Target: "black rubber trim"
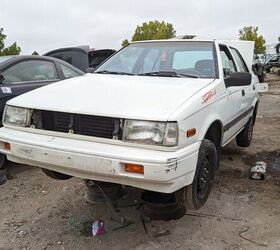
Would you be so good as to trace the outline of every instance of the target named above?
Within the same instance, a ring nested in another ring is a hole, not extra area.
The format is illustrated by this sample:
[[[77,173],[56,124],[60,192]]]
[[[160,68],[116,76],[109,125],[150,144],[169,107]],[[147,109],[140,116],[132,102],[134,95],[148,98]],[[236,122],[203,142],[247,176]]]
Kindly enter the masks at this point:
[[[228,131],[229,129],[245,117],[251,112],[253,111],[254,107],[250,107],[250,108],[241,114],[239,115],[231,121],[224,126],[224,132]]]

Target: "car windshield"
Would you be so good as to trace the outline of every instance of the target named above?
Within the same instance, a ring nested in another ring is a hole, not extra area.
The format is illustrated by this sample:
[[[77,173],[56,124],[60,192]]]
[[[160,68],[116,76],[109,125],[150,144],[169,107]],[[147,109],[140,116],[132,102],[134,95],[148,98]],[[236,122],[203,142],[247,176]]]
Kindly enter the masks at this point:
[[[114,74],[131,75],[161,76],[164,77],[182,77],[205,78],[216,78],[216,66],[214,52],[214,43],[210,42],[180,41],[172,41],[168,42],[143,42],[131,44],[121,50],[95,70],[94,73]]]

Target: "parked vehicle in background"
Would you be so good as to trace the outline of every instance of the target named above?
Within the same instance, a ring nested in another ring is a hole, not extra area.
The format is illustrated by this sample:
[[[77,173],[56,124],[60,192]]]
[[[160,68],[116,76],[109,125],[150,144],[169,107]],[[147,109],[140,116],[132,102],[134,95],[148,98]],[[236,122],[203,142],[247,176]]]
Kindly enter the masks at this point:
[[[1,56],[0,59],[0,116],[2,116],[6,102],[10,99],[27,92],[42,86],[58,81],[82,75],[85,73],[65,62],[51,57],[39,56]],[[5,157],[2,155],[0,155],[0,169],[3,165]],[[1,119],[0,126],[2,126],[2,121]]]
[[[259,82],[264,82],[265,74],[265,66],[263,62],[261,61],[265,58],[260,59],[260,57],[259,56],[254,54],[253,62],[252,67],[253,72],[256,74],[259,80]]]
[[[265,64],[265,68],[267,72],[270,72],[270,69],[273,67],[279,67],[280,69],[280,54],[276,54],[278,55],[275,55],[266,60]]]
[[[259,62],[264,65],[266,60],[266,58],[264,54],[258,54],[256,55]]]
[[[57,58],[63,60],[76,67],[85,72],[90,68],[95,68],[111,55],[115,53],[115,50],[111,49],[102,49],[98,50],[92,49],[91,50],[89,46],[77,46],[79,47],[74,47],[62,48],[58,49],[45,53],[45,56],[49,56]]]
[[[174,40],[136,42],[130,44],[119,51],[97,68],[93,74],[88,74],[83,77],[48,86],[25,94],[8,102],[3,117],[4,127],[0,129],[0,152],[7,154],[9,160],[20,163],[41,167],[47,175],[57,179],[66,179],[75,176],[85,179],[128,185],[156,192],[163,196],[170,193],[179,206],[190,209],[199,209],[204,205],[210,193],[219,163],[221,148],[236,138],[237,146],[246,147],[250,145],[259,102],[260,83],[251,68],[253,56],[254,43],[249,41],[187,40]]]

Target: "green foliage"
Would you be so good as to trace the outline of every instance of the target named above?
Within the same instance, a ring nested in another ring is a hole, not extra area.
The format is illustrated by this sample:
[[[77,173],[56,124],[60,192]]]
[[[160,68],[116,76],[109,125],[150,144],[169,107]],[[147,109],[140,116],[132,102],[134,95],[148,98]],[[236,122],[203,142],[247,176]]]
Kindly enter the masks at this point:
[[[176,31],[171,23],[166,23],[163,21],[159,22],[161,21],[154,20],[156,21],[152,21],[141,23],[143,24],[137,26],[133,36],[132,37],[132,41],[151,40],[155,40],[168,39],[176,36]],[[122,42],[122,46],[126,45],[128,44],[128,40],[126,39]]]
[[[11,45],[10,46],[5,48],[5,43],[6,35],[2,33],[4,32],[3,28],[0,28],[0,56],[11,55],[17,55],[21,52],[21,48],[18,46],[16,42],[15,42]]]
[[[262,35],[258,35],[258,27],[248,26],[244,26],[243,28],[239,30],[239,39],[242,40],[254,41],[255,43],[255,53],[257,54],[261,54],[265,53],[265,40],[263,36]]]
[[[121,46],[122,44],[122,48],[123,47],[129,44],[129,43],[128,39],[124,39],[126,40],[123,40]]]

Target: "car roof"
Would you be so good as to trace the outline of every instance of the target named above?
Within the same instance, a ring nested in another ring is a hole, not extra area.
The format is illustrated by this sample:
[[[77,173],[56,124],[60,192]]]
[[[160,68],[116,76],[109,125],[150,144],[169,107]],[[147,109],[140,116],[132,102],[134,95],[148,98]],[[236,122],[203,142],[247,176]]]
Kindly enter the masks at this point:
[[[62,60],[52,57],[47,56],[33,55],[15,55],[11,56],[3,56],[6,57],[10,57],[10,58],[6,60],[1,63],[1,60],[0,63],[0,67],[2,67],[3,65],[4,68],[14,62],[18,60],[25,59],[34,59],[45,60],[59,63],[71,68],[72,68],[76,71],[82,74],[84,74],[84,72],[70,64]],[[0,58],[2,58],[1,55]]]

